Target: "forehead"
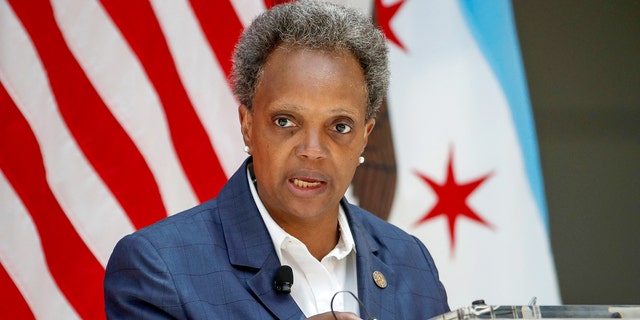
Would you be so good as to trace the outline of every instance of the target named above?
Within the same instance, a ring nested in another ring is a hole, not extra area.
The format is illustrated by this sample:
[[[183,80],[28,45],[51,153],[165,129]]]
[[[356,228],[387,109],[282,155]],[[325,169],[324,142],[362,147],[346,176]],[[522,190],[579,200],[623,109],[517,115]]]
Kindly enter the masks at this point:
[[[271,53],[266,62],[257,86],[254,107],[276,105],[293,109],[302,109],[313,106],[325,106],[337,113],[339,109],[349,110],[358,113],[366,111],[367,96],[364,73],[357,59],[347,50],[330,51],[286,46],[280,46]]]
[[[300,72],[309,75],[336,75],[342,77],[350,77],[354,80],[364,80],[364,72],[357,59],[351,52],[346,49],[337,48],[333,49],[317,49],[304,47],[288,44],[282,44],[274,49],[267,58],[263,67],[263,74],[270,72],[277,72],[281,73],[286,71],[293,72]],[[344,71],[339,73],[336,71]]]

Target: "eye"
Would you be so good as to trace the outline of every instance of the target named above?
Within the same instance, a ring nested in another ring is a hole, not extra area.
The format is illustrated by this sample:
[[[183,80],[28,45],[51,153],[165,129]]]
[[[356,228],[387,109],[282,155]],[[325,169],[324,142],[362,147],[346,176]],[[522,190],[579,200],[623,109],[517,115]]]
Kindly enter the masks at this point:
[[[286,118],[282,117],[275,119],[274,122],[277,126],[285,128],[286,127],[290,127],[294,126],[294,123],[290,120]]]
[[[337,132],[345,134],[350,132],[352,131],[352,127],[348,125],[343,123],[340,123],[335,125],[335,129]]]

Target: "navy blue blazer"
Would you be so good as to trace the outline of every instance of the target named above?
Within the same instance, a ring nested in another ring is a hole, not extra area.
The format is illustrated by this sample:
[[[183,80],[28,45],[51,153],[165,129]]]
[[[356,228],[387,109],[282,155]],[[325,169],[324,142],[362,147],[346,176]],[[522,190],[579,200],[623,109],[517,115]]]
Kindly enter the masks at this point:
[[[106,312],[109,319],[150,319],[165,318],[190,319],[305,319],[304,315],[290,295],[278,293],[273,288],[274,275],[280,264],[271,239],[250,192],[246,174],[247,160],[230,179],[215,199],[170,217],[125,237],[118,242],[108,262],[104,283]],[[427,249],[418,239],[343,199],[341,203],[345,210],[356,245],[358,295],[371,315],[381,320],[426,319],[449,311],[445,290],[439,279],[437,269]],[[380,271],[386,278],[388,285],[384,288],[377,287],[372,276],[374,271]]]

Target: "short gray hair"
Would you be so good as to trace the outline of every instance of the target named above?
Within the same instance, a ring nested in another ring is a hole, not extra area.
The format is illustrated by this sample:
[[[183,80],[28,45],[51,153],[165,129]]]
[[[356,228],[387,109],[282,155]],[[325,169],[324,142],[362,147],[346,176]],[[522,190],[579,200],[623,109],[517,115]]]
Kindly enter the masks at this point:
[[[302,0],[276,6],[258,16],[242,34],[233,54],[233,67],[231,75],[234,93],[244,106],[253,111],[253,101],[258,83],[268,56],[278,47],[282,45],[330,51],[348,50],[359,62],[364,74],[368,98],[366,119],[374,117],[381,105],[389,84],[388,50],[383,33],[377,28],[368,17],[352,8],[347,8],[328,2]]]

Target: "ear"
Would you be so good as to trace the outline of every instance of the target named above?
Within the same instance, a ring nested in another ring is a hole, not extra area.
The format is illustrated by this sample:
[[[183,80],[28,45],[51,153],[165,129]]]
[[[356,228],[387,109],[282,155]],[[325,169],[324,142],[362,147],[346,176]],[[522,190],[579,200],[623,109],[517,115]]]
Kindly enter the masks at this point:
[[[253,113],[246,106],[242,104],[238,109],[242,135],[245,146],[251,147],[251,130],[253,117]]]
[[[366,121],[365,125],[364,140],[365,144],[364,142],[363,152],[368,142],[368,138],[371,133],[372,132],[375,125],[375,118],[370,118],[370,119]]]

